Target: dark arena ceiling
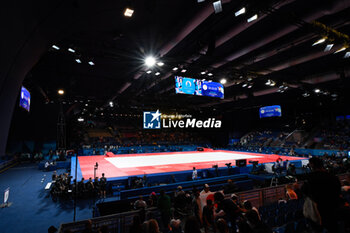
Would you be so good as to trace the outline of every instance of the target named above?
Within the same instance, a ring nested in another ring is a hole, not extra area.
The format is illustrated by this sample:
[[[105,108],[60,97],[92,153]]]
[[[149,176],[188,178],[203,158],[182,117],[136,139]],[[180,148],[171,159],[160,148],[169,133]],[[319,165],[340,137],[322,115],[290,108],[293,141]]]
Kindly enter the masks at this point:
[[[107,107],[109,102],[121,108],[157,108],[203,110],[240,108],[252,104],[270,104],[272,100],[285,101],[298,101],[310,104],[320,98],[326,98],[332,101],[348,101],[350,58],[349,38],[350,32],[350,1],[340,0],[327,1],[279,0],[260,1],[256,0],[238,1],[222,0],[222,12],[214,13],[213,1],[179,0],[150,0],[146,1],[103,1],[97,6],[89,1],[74,1],[74,6],[80,13],[72,23],[72,27],[50,44],[50,48],[40,59],[28,74],[23,84],[42,97],[35,100],[50,104],[58,101],[57,89],[65,89],[64,102],[78,113],[87,109],[98,109]],[[174,75],[217,81],[226,79],[224,99],[174,94]],[[144,58],[151,55],[165,65],[147,68],[144,63]],[[132,17],[124,17],[124,11],[126,7],[134,10]],[[246,13],[234,16],[244,6]],[[257,19],[247,22],[256,13]],[[70,47],[75,53],[68,51]],[[76,58],[82,62],[77,64]]]

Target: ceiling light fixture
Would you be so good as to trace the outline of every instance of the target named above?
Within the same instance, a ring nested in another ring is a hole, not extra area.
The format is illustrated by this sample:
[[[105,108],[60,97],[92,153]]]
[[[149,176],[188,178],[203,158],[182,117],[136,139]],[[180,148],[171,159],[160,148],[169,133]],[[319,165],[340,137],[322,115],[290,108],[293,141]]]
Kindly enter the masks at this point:
[[[96,65],[95,64],[93,61],[89,61],[88,64],[92,66]]]
[[[214,10],[216,14],[222,12],[222,4],[221,0],[220,0],[213,2],[213,4]]]
[[[52,49],[53,48],[56,50],[60,50],[60,48],[58,46],[54,45],[52,45]]]
[[[68,51],[74,53],[75,53],[75,50],[71,48],[68,48]]]
[[[162,66],[165,64],[162,62],[158,62],[157,65],[161,67]]]
[[[246,11],[245,7],[244,7],[239,10],[240,11],[235,12],[235,15],[236,17],[240,15],[245,13]]]
[[[146,58],[145,61],[146,66],[151,67],[155,65],[156,61],[154,57],[150,56]]]
[[[151,72],[153,71],[149,70],[145,72],[148,74],[153,73]]]
[[[324,50],[326,53],[326,51],[330,51],[332,48],[334,44],[327,44],[327,45]]]
[[[213,74],[212,73],[208,73],[208,76],[213,76]]]
[[[126,8],[124,12],[124,16],[128,17],[132,17],[132,16],[134,12],[134,10],[129,8]]]
[[[251,17],[247,19],[248,24],[249,23],[257,19],[258,17],[258,15],[256,14]]]
[[[184,73],[188,70],[185,69],[182,69],[181,72]]]
[[[316,93],[320,93],[321,90],[319,89],[315,89],[314,92]]]
[[[346,48],[347,47],[343,47],[339,49],[334,52],[334,54],[344,51]]]
[[[350,52],[346,52],[344,56],[344,58],[349,58],[350,56]]]
[[[82,63],[80,59],[78,58],[74,60],[76,61],[76,62],[80,64],[81,63]]]
[[[59,89],[58,92],[59,95],[64,95],[64,90],[63,89]]]
[[[322,43],[326,41],[326,38],[322,38],[318,40],[311,45],[314,46]]]
[[[224,85],[225,83],[226,85],[227,81],[226,79],[222,79],[221,78],[220,83]]]
[[[160,72],[156,72],[155,74],[156,76],[160,75]]]
[[[203,75],[207,73],[204,71],[201,72],[202,76]]]
[[[176,71],[178,70],[178,67],[175,67],[171,70]]]

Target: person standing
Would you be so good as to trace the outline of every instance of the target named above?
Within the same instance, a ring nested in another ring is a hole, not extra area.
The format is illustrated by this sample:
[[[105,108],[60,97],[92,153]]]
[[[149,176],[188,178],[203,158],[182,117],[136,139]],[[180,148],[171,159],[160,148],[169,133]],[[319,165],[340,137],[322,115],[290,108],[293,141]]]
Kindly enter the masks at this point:
[[[192,178],[192,180],[197,180],[198,176],[198,175],[197,171],[195,167],[193,167]]]
[[[102,173],[102,177],[100,179],[100,193],[101,197],[106,198],[106,190],[107,180],[104,173]]]
[[[160,192],[160,196],[158,200],[158,204],[157,206],[159,210],[161,213],[161,217],[163,224],[163,226],[166,230],[168,227],[168,225],[170,221],[171,211],[171,202],[170,197],[166,194],[164,190],[161,190]]]

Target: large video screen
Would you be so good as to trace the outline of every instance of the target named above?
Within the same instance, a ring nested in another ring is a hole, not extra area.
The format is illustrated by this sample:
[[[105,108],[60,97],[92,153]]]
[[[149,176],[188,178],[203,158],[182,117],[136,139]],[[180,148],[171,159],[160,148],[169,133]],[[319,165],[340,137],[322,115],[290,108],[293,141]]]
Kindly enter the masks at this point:
[[[186,94],[202,96],[216,97],[224,99],[224,88],[222,84],[215,82],[203,81],[198,79],[194,79],[185,77],[175,76],[175,92],[178,94]]]
[[[277,105],[272,105],[274,106],[269,106],[261,107],[259,111],[260,117],[260,118],[273,117],[282,117],[281,106]]]
[[[30,100],[31,98],[30,93],[26,88],[22,86],[21,91],[19,103],[20,107],[21,107],[28,111],[29,113],[30,109]]]

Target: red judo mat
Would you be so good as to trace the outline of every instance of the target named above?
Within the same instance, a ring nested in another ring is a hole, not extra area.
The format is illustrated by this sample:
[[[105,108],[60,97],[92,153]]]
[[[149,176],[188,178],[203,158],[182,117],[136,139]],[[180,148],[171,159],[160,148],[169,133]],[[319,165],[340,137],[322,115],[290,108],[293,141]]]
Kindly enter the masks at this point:
[[[203,169],[212,168],[212,166],[217,164],[220,167],[226,167],[225,163],[232,163],[232,166],[235,166],[235,160],[240,159],[247,159],[247,165],[249,161],[257,161],[260,163],[265,163],[274,162],[280,157],[283,161],[287,159],[290,161],[295,160],[300,160],[305,158],[286,156],[282,156],[271,154],[252,153],[220,150],[215,150],[211,151],[173,152],[156,153],[134,154],[119,154],[112,156],[105,156],[101,155],[93,156],[79,156],[78,160],[82,175],[86,179],[94,176],[94,167],[97,161],[98,165],[98,169],[96,173],[96,176],[100,177],[103,172],[107,178],[114,178],[149,174],[164,173],[181,171],[192,170],[194,166],[197,169]]]

